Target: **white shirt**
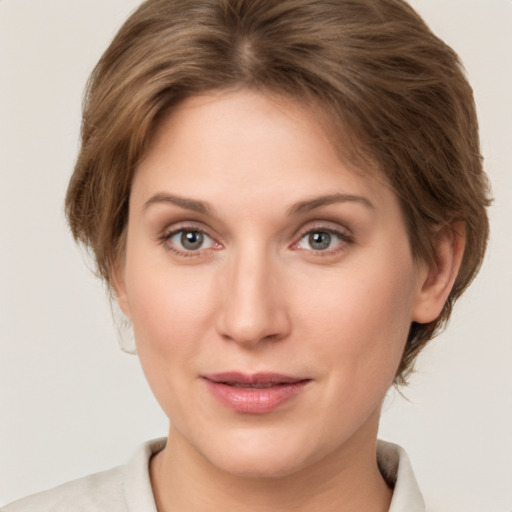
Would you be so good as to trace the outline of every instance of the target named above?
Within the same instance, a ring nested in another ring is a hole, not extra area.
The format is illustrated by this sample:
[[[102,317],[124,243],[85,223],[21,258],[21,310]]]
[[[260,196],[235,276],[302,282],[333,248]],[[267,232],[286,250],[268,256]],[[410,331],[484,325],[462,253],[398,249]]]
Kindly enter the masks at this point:
[[[149,462],[152,456],[165,447],[166,439],[162,438],[142,444],[130,462],[125,466],[118,467],[64,484],[56,488],[26,497],[5,507],[1,512],[157,512],[149,475]],[[408,458],[404,450],[395,444],[378,441],[378,457],[379,467],[387,482],[394,486],[393,496],[389,512],[425,512],[425,505],[417,484]]]

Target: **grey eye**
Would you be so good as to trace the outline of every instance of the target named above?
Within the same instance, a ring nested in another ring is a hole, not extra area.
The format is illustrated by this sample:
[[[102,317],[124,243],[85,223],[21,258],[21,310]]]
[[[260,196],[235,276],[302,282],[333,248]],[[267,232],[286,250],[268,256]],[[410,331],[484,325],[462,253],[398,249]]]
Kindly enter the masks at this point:
[[[348,238],[344,233],[329,229],[312,229],[304,234],[296,246],[299,249],[317,252],[325,252],[329,250],[334,250],[341,247],[350,242]]]
[[[308,236],[308,243],[312,250],[321,251],[329,248],[331,244],[332,239],[332,235],[327,232],[311,232]]]
[[[204,236],[201,232],[186,231],[181,234],[180,242],[184,249],[191,250],[196,250],[202,247]]]
[[[186,251],[197,251],[201,249],[205,249],[211,247],[213,243],[213,240],[203,232],[195,230],[187,230],[183,229],[176,232],[170,239],[171,244],[180,249]]]

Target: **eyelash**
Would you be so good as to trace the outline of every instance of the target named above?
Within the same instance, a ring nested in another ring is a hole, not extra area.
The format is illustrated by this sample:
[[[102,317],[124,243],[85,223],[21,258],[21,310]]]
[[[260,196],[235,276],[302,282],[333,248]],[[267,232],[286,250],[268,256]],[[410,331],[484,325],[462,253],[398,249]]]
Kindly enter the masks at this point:
[[[311,253],[315,257],[326,257],[335,255],[347,249],[348,246],[354,243],[353,236],[345,231],[335,229],[331,227],[327,227],[324,225],[319,225],[317,226],[309,227],[301,233],[297,242],[292,243],[292,248],[299,250],[306,250]],[[303,249],[299,248],[298,246],[305,237],[315,233],[318,234],[328,234],[337,238],[339,241],[334,248],[326,249],[325,250]]]
[[[175,246],[170,244],[169,241],[176,235],[180,233],[198,233],[211,239],[213,243],[218,246],[214,250],[221,248],[221,245],[211,236],[204,230],[196,226],[190,225],[184,225],[170,231],[165,231],[159,238],[159,243],[168,251],[185,258],[204,256],[204,251],[209,249],[189,250],[181,250]]]
[[[203,229],[192,225],[185,225],[170,231],[165,231],[158,239],[159,243],[168,251],[185,258],[198,257],[204,256],[205,251],[212,250],[217,250],[223,247],[218,242]],[[354,243],[353,236],[347,232],[323,225],[319,225],[308,228],[300,233],[297,241],[293,242],[290,247],[294,250],[305,250],[311,253],[315,257],[325,257],[334,255],[345,250],[350,245]],[[187,232],[198,233],[209,238],[216,247],[196,250],[181,250],[168,242],[177,234]],[[297,247],[305,237],[314,233],[321,234],[328,234],[338,238],[339,242],[334,248],[324,250],[304,249]]]

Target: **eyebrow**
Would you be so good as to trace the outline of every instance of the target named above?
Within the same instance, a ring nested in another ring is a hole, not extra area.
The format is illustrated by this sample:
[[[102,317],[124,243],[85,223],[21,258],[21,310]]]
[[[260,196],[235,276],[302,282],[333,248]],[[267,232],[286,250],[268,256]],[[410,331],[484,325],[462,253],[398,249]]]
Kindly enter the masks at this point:
[[[375,207],[371,201],[365,197],[351,194],[337,193],[316,197],[296,203],[287,209],[287,215],[290,216],[306,213],[318,208],[332,204],[338,203],[353,202],[358,203],[374,211]],[[169,203],[184,209],[207,215],[214,215],[214,210],[209,203],[190,198],[164,193],[157,193],[144,203],[143,208],[146,211],[151,205],[161,203]]]
[[[332,204],[337,203],[353,202],[358,203],[372,210],[376,209],[374,205],[370,200],[363,196],[350,194],[338,193],[337,194],[333,194],[316,197],[296,203],[289,208],[287,212],[289,216],[306,213],[315,209]]]
[[[189,198],[174,195],[165,193],[157,193],[145,202],[143,206],[143,210],[147,210],[151,205],[161,203],[168,203],[173,204],[181,208],[203,214],[213,214],[214,210],[208,203],[201,201]]]

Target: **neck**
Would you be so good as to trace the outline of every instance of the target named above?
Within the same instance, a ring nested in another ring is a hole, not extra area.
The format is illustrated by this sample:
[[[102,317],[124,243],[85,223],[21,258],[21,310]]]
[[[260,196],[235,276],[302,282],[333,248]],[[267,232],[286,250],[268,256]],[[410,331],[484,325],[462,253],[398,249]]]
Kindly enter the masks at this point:
[[[183,439],[180,434],[171,428],[166,448],[151,460],[150,473],[158,512],[216,512],[220,510],[237,510],[241,512],[256,512],[275,510],[301,512],[316,510],[327,512],[359,512],[369,510],[373,512],[386,512],[389,508],[392,492],[387,486],[378,469],[376,458],[376,435],[371,442],[362,443],[356,438],[336,452],[308,467],[279,478],[259,478],[245,477],[226,472],[214,466]]]

